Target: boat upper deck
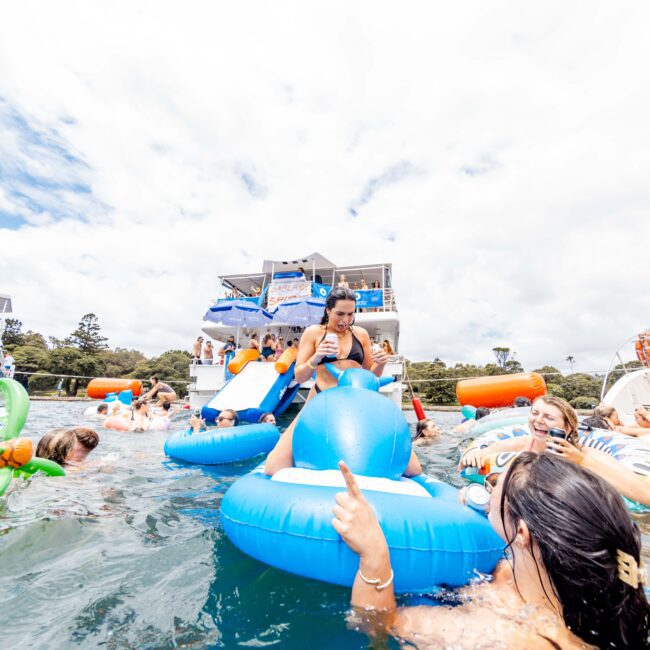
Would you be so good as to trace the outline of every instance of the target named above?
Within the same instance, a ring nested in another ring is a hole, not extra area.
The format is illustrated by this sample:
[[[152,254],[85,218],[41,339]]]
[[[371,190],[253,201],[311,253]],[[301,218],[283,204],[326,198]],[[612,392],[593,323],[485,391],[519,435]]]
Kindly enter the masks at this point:
[[[262,273],[235,274],[220,276],[221,294],[215,299],[236,298],[250,300],[270,311],[274,310],[278,305],[289,300],[311,297],[326,297],[330,290],[335,287],[346,286],[357,293],[357,311],[367,313],[388,313],[397,314],[397,305],[392,285],[392,265],[387,263],[347,266],[337,266],[318,253],[295,260],[264,260]]]

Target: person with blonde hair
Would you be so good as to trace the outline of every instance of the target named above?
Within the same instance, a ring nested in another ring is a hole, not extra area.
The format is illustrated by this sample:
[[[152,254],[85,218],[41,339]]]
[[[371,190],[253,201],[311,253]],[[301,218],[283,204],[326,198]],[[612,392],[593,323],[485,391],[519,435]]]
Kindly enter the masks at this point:
[[[81,464],[92,450],[99,444],[99,437],[97,432],[88,428],[79,427],[70,429],[61,428],[55,429],[45,434],[38,443],[35,455],[40,458],[51,460],[61,465],[74,465]]]
[[[624,496],[639,503],[650,506],[650,484],[609,455],[599,450],[579,444],[578,425],[578,416],[570,404],[561,398],[545,394],[534,401],[528,418],[528,426],[529,434],[501,440],[481,449],[474,448],[466,452],[461,458],[460,467],[474,466],[480,469],[491,454],[508,451],[513,452],[533,451],[539,453],[550,451],[569,461],[589,469],[611,484]],[[550,436],[551,429],[555,433],[563,434],[563,437]]]
[[[395,351],[392,346],[389,340],[385,339],[381,344],[382,348],[388,355],[393,356],[395,355]]]

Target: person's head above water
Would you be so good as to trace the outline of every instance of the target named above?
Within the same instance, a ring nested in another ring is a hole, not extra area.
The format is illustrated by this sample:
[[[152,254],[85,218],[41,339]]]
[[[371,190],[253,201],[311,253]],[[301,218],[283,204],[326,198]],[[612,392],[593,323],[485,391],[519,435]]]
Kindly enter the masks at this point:
[[[146,414],[148,411],[148,403],[143,400],[139,400],[135,402],[134,407],[135,411],[139,413]]]
[[[275,425],[276,423],[276,419],[273,413],[267,412],[261,415],[258,421],[258,423],[267,423]]]
[[[108,404],[104,403],[100,403],[97,408],[97,414],[102,415],[107,415],[108,413]]]
[[[235,410],[229,409],[223,409],[219,414],[216,419],[218,429],[219,428],[227,428],[239,425],[239,419],[237,414]]]
[[[546,439],[549,429],[554,428],[562,429],[567,435],[568,441],[575,445],[578,441],[578,418],[575,411],[568,402],[556,396],[544,395],[536,399],[531,406],[531,411],[528,417],[530,432],[534,439]]]
[[[514,408],[515,407],[524,407],[531,406],[531,401],[528,397],[522,396],[518,396],[520,397],[516,397],[513,403]]]
[[[620,563],[627,562],[634,567],[640,565],[640,535],[621,498],[614,488],[591,472],[551,454],[523,452],[513,462],[507,472],[501,475],[491,495],[489,519],[496,532],[502,537],[511,551],[515,585],[519,591],[518,580],[536,582],[536,591],[541,592],[572,632],[587,642],[603,648],[646,647],[650,625],[650,609],[642,584],[633,578],[630,585]]]
[[[440,432],[436,424],[433,420],[429,419],[417,421],[416,428],[416,433],[412,440],[416,440],[422,437],[433,437],[437,436]]]
[[[325,325],[329,328],[335,331],[345,332],[350,326],[354,324],[354,315],[356,307],[356,295],[352,290],[345,288],[335,288],[329,294],[326,300],[324,313],[321,321],[321,325]]]
[[[475,412],[475,420],[478,420],[490,414],[490,409],[486,407],[478,407]]]
[[[164,401],[162,405],[162,409],[167,412],[169,411],[171,407],[171,403],[168,401]]]
[[[605,419],[613,426],[618,426],[622,424],[619,417],[618,413],[614,407],[604,404],[599,404],[594,410],[594,415]]]
[[[81,463],[99,442],[99,436],[94,430],[81,427],[69,429],[55,429],[44,435],[39,442],[36,451],[36,456],[48,459],[63,465],[67,463]]]

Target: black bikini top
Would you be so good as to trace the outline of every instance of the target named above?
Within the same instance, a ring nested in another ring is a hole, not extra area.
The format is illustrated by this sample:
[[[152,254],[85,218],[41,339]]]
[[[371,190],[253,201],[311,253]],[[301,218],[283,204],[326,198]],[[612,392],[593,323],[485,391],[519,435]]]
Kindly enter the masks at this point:
[[[363,365],[364,358],[364,352],[363,347],[359,340],[355,335],[351,327],[350,330],[352,337],[352,345],[347,357],[343,358],[331,357],[325,357],[320,360],[317,365],[320,365],[326,363],[332,363],[336,361],[349,360],[357,362],[360,366]],[[327,332],[326,330],[319,343],[325,339]]]

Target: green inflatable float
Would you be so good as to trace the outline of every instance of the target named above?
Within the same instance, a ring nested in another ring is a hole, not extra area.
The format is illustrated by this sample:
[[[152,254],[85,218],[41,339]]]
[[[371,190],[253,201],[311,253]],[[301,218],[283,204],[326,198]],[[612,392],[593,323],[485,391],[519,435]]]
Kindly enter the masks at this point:
[[[21,384],[12,379],[0,378],[0,388],[5,406],[4,411],[0,411],[0,496],[4,493],[12,478],[21,476],[25,478],[39,471],[51,476],[65,476],[65,471],[59,464],[43,458],[33,457],[33,444],[30,438],[18,438],[26,421],[29,409],[29,397]]]

